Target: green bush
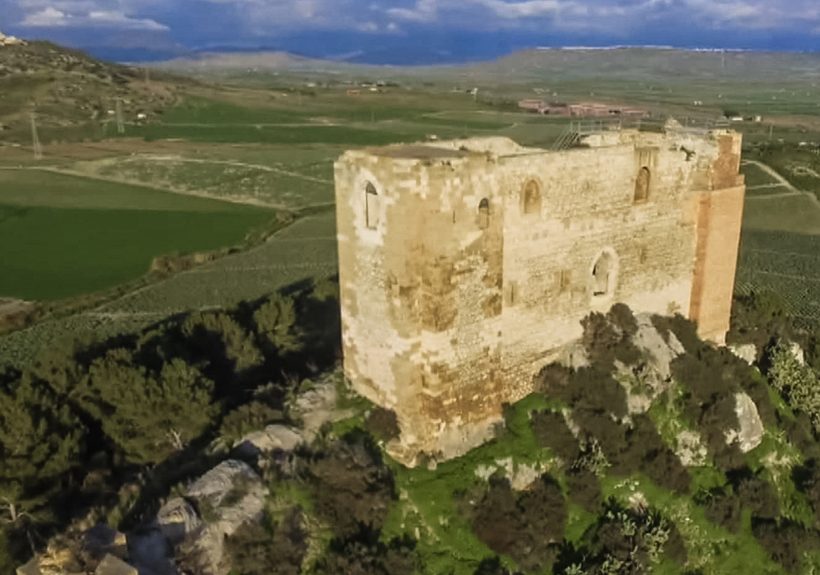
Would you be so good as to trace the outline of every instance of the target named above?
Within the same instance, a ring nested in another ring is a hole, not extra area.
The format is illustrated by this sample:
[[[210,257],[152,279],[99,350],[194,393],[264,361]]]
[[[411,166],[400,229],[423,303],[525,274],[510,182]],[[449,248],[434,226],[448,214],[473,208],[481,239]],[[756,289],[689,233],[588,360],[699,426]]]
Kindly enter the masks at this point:
[[[300,511],[292,508],[279,523],[274,523],[266,516],[261,523],[247,523],[226,539],[226,549],[232,573],[236,575],[298,575],[303,572],[301,568],[308,546],[308,534],[304,526],[304,520]]]
[[[342,440],[334,443],[313,457],[306,471],[311,488],[316,510],[323,519],[328,522],[336,536],[341,539],[347,539],[361,533],[377,533],[383,525],[391,504],[396,498],[392,473],[383,463],[380,451],[369,436],[363,433],[353,432]]]
[[[764,519],[758,519],[752,521],[752,532],[759,543],[775,561],[781,565],[790,573],[798,573],[801,567],[803,555],[806,551],[814,551],[820,548],[820,534],[815,530],[808,529],[796,523],[784,520]]]
[[[509,556],[517,562],[519,566],[528,571],[539,571],[548,569],[557,554],[558,545],[563,538],[568,509],[560,487],[549,475],[544,475],[527,490],[522,492],[514,492],[507,479],[492,476],[489,487],[475,507],[471,518],[473,530],[479,539],[495,552]]]

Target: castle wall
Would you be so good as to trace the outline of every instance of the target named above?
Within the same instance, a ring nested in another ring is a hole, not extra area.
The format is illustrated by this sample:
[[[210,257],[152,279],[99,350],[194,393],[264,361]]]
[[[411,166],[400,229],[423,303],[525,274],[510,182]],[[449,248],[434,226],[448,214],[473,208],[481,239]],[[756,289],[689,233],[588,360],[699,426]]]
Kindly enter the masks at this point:
[[[663,314],[686,313],[689,308],[695,250],[695,227],[690,190],[697,165],[687,161],[684,152],[651,146],[637,152],[631,144],[603,148],[574,150],[558,153],[503,160],[508,198],[505,225],[505,301],[503,325],[505,368],[516,399],[532,391],[532,376],[563,346],[581,336],[581,319],[593,311],[606,312],[616,302],[627,303],[634,311]],[[616,263],[614,289],[607,296],[593,296],[592,269],[599,256],[605,252],[613,255]],[[537,214],[524,214],[519,196],[531,177],[540,183],[543,202]],[[648,200],[635,203],[636,177],[643,166],[650,170],[651,181]]]
[[[402,441],[393,454],[407,462],[423,451],[451,457],[483,439],[492,422],[500,420],[502,403],[519,400],[532,390],[533,375],[564,346],[581,336],[581,319],[591,311],[605,312],[618,301],[637,311],[662,314],[683,313],[699,321],[704,334],[720,341],[728,326],[743,197],[742,178],[738,177],[740,137],[707,138],[634,133],[601,134],[588,148],[551,152],[524,149],[505,139],[382,148],[345,154],[336,164],[337,204],[345,373],[358,391],[376,403],[395,410],[402,428]]]

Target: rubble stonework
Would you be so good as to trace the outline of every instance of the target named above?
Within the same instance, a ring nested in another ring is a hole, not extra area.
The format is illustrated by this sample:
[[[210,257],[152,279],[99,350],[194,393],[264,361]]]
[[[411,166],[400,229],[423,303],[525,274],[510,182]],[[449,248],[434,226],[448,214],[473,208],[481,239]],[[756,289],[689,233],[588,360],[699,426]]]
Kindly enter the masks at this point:
[[[594,310],[604,312],[620,301],[638,312],[685,315],[698,323],[701,336],[722,343],[728,329],[745,189],[740,170],[741,135],[730,131],[694,131],[670,125],[663,134],[627,130],[603,132],[586,138],[585,146],[555,152],[522,147],[505,137],[382,147],[344,153],[335,166],[345,373],[357,391],[378,404],[396,411],[402,430],[401,445],[392,450],[402,460],[411,464],[422,451],[442,458],[461,454],[486,436],[493,423],[500,420],[503,403],[516,401],[532,391],[533,376],[581,334],[580,320]]]

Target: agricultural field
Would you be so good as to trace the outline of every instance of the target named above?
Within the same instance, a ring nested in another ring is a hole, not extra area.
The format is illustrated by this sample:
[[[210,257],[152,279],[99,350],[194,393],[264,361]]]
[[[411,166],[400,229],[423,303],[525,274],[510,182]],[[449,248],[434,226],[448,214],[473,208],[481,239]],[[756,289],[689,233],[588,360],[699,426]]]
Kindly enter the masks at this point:
[[[256,299],[293,283],[330,277],[336,274],[333,162],[345,149],[398,142],[494,135],[510,137],[523,145],[550,147],[567,128],[567,120],[517,112],[510,99],[532,96],[533,83],[485,92],[481,99],[443,86],[409,84],[349,96],[342,86],[326,85],[306,90],[297,83],[263,88],[196,86],[187,88],[186,96],[147,122],[126,121],[125,134],[114,134],[111,125],[87,127],[93,134],[80,141],[68,134],[53,137],[45,130],[45,159],[34,165],[28,148],[16,143],[0,148],[0,202],[0,255],[18,267],[0,278],[0,295],[44,301],[95,292],[143,276],[155,255],[207,250],[238,244],[248,231],[264,226],[279,212],[291,212],[298,220],[263,244],[177,274],[67,317],[54,317],[0,339],[0,360],[29,362],[38,350],[66,337],[82,335],[101,337],[133,331],[181,311],[231,306],[244,299]],[[749,149],[743,169],[749,188],[737,290],[779,289],[803,318],[819,315],[813,306],[812,242],[820,233],[820,210],[807,193],[815,166],[811,150],[800,150],[799,142],[813,138],[793,122],[773,125],[741,124]],[[667,97],[654,91],[661,113],[685,109],[683,96],[673,91]],[[773,140],[800,155],[762,155],[763,145]],[[46,237],[45,229],[73,239],[55,247],[34,239]],[[616,101],[618,89],[625,100],[637,88],[612,84],[609,97]],[[805,262],[798,275],[790,272],[788,260],[780,254]],[[790,163],[796,156],[808,169],[796,171]],[[19,237],[35,238],[21,251]],[[79,228],[90,233],[69,233]],[[572,90],[582,91],[581,81]]]
[[[334,212],[327,212],[305,218],[278,232],[262,245],[172,276],[166,280],[134,291],[110,303],[67,317],[47,320],[0,338],[0,369],[6,363],[19,365],[31,362],[41,351],[76,338],[104,338],[138,331],[173,314],[194,309],[231,307],[244,300],[255,300],[284,287],[301,282],[333,277],[337,272],[337,263]]]
[[[758,162],[748,161],[743,167],[748,186],[736,287],[737,293],[748,293],[752,291],[773,291],[781,297],[792,315],[807,325],[817,325],[820,321],[820,202],[813,193],[799,189],[800,180],[793,180],[790,174],[786,177],[771,166]]]
[[[184,253],[213,250],[239,243],[253,228],[264,225],[276,215],[271,210],[195,198],[129,185],[80,178],[53,172],[36,170],[0,170],[0,258],[4,265],[4,272],[0,277],[0,295],[27,300],[55,300],[107,289],[145,274],[156,256],[172,253]]]

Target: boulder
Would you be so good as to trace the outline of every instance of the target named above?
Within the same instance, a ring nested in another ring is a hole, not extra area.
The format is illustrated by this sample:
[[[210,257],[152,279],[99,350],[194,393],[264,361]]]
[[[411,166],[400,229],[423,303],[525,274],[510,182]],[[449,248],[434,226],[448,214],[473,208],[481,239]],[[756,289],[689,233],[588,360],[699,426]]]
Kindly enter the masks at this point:
[[[676,437],[676,445],[675,452],[683,465],[687,467],[696,467],[705,465],[708,459],[708,450],[703,444],[700,435],[696,432],[688,430],[683,430]]]
[[[278,451],[288,452],[292,451],[305,440],[298,429],[282,425],[276,424],[267,427],[263,430],[251,433],[235,443],[234,447],[241,456],[253,457]]]
[[[750,365],[753,365],[757,359],[757,349],[755,344],[744,344],[742,345],[735,345],[729,346],[729,349],[734,355],[743,360]]]
[[[790,345],[789,350],[791,354],[798,363],[802,366],[806,366],[805,353],[802,348],[798,343],[792,342]]]
[[[164,505],[158,513],[155,521],[155,525],[171,545],[177,546],[184,541],[186,537],[193,533],[200,527],[201,523],[200,519],[193,507],[186,501],[181,498],[173,498]]]
[[[667,341],[655,327],[650,314],[637,314],[636,319],[638,330],[632,338],[633,344],[643,351],[648,360],[649,367],[656,371],[662,380],[667,380],[671,378],[671,362],[679,356],[685,353],[685,349],[673,332],[669,332]]]
[[[739,424],[739,429],[735,429],[729,430],[726,434],[726,440],[727,444],[737,443],[740,450],[744,453],[751,451],[761,444],[765,430],[754,401],[745,392],[740,392],[735,395],[736,404],[735,409]]]
[[[200,512],[201,527],[194,532],[186,539],[185,546],[194,557],[202,575],[226,575],[230,570],[223,564],[224,540],[246,523],[258,521],[263,513],[267,491],[260,477],[245,463],[234,460],[228,460],[208,472],[191,485],[187,492],[187,497],[195,501]]]
[[[39,561],[37,557],[33,557],[30,561],[16,569],[16,575],[42,575],[39,567]]]
[[[133,567],[119,558],[109,554],[102,560],[95,571],[95,575],[140,575],[140,573]]]

